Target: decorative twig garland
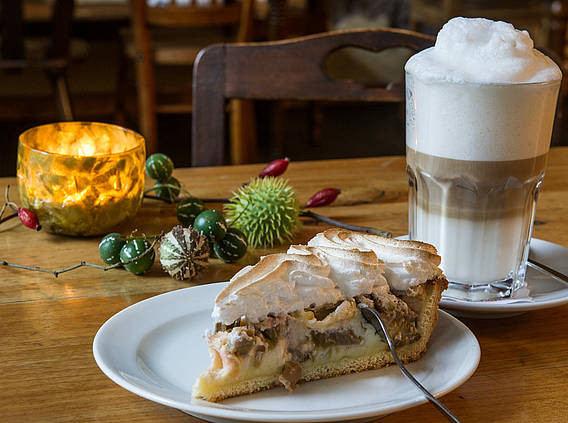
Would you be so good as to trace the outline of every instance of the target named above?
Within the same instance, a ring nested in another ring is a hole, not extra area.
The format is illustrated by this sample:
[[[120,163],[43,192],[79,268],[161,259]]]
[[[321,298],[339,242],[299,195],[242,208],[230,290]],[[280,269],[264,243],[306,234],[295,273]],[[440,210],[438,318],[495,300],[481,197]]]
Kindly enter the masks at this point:
[[[25,208],[19,206],[15,203],[9,200],[9,193],[10,185],[7,185],[5,192],[5,202],[2,207],[0,211],[0,224],[13,218],[18,217],[23,225],[29,228],[37,230],[37,231],[41,230],[41,226],[36,215],[31,211]],[[14,213],[3,218],[3,216],[7,208],[10,208]]]
[[[79,263],[60,270],[53,270],[45,269],[35,266],[29,266],[11,263],[4,260],[0,262],[1,265],[10,267],[51,274],[57,277],[61,274],[67,272],[83,267],[89,267],[96,268],[100,270],[106,271],[122,267],[129,264],[133,263],[138,260],[153,252],[156,245],[159,242],[163,235],[163,234],[158,235],[146,250],[139,255],[132,258],[126,261],[107,266],[89,263],[83,261]],[[134,239],[144,239],[142,238],[131,238]]]
[[[99,245],[99,253],[106,266],[83,261],[74,265],[58,270],[50,270],[35,266],[22,265],[0,260],[0,265],[9,267],[50,274],[56,276],[85,266],[105,271],[122,267],[135,274],[144,274],[154,263],[156,245],[165,237],[170,241],[160,246],[160,260],[164,269],[173,277],[181,280],[193,278],[207,263],[208,256],[214,254],[225,262],[237,262],[246,252],[248,242],[254,247],[271,245],[275,242],[290,240],[295,229],[300,224],[298,217],[313,219],[345,229],[389,237],[392,233],[365,226],[347,224],[305,209],[326,206],[332,203],[341,192],[336,188],[326,188],[319,191],[310,198],[304,207],[299,207],[293,189],[285,179],[276,178],[287,169],[289,162],[288,158],[276,160],[268,164],[257,177],[241,185],[239,191],[233,194],[233,198],[194,198],[173,175],[173,162],[165,155],[158,153],[149,157],[146,162],[146,170],[149,176],[156,179],[154,186],[144,192],[144,198],[178,204],[175,214],[183,226],[177,226],[167,234],[133,237],[114,233],[106,235]],[[9,200],[7,186],[5,194],[5,202],[0,211],[0,224],[16,217],[26,226],[38,230],[42,229],[36,216],[32,211],[18,206]],[[204,203],[224,203],[228,221],[217,210],[205,208]],[[262,235],[262,222],[270,230]],[[14,212],[9,215],[3,216],[8,207]],[[247,223],[239,222],[245,214]],[[285,225],[276,229],[270,225]],[[246,236],[239,229],[248,231]],[[153,237],[153,243],[147,242]]]
[[[169,204],[181,203],[180,202],[185,198],[181,197],[178,197],[172,200],[165,198],[161,198],[157,196],[149,194],[144,194],[144,198],[146,199],[157,200],[165,202]],[[201,201],[205,203],[228,203],[230,199],[224,198],[200,198]],[[149,192],[154,190],[152,189],[151,189],[147,191]]]
[[[366,233],[373,234],[390,238],[392,237],[392,233],[387,231],[365,226],[344,223],[335,219],[324,216],[309,210],[301,210],[299,216],[301,217],[308,218],[335,226],[343,229]],[[171,204],[178,203],[184,199],[182,198],[176,198],[172,200],[152,195],[145,194],[143,198],[161,201]],[[231,201],[227,198],[199,198],[204,203],[211,203],[226,204]],[[324,204],[312,205],[311,207],[321,207],[329,204],[332,202]],[[316,197],[320,192],[329,190],[329,187],[315,194],[312,198]],[[309,207],[310,200],[305,207]]]
[[[312,211],[308,210],[304,210],[300,212],[300,216],[310,218],[339,227],[343,229],[372,234],[390,238],[392,237],[392,233],[370,227],[348,224],[320,215]]]
[[[18,215],[17,213],[13,213],[13,214],[7,216],[0,219],[0,224],[12,219],[16,217],[18,217]]]

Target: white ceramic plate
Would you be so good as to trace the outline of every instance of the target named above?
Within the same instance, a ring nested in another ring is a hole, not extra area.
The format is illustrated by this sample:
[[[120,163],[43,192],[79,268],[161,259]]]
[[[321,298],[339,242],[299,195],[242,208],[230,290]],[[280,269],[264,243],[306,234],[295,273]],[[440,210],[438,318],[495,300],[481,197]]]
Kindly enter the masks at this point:
[[[219,283],[178,290],[142,301],[127,308],[109,319],[99,330],[94,340],[93,351],[96,362],[105,374],[117,384],[134,393],[150,400],[179,409],[202,419],[215,422],[240,421],[285,422],[311,422],[362,419],[382,415],[424,403],[425,399],[417,389],[404,378],[397,366],[307,383],[290,393],[281,388],[226,400],[219,405],[191,399],[192,384],[198,375],[209,366],[209,358],[203,332],[210,327],[210,315],[215,296],[227,283]],[[480,357],[480,347],[474,335],[465,325],[446,313],[440,311],[440,317],[426,353],[420,360],[407,366],[414,376],[438,397],[463,384],[476,370]]]

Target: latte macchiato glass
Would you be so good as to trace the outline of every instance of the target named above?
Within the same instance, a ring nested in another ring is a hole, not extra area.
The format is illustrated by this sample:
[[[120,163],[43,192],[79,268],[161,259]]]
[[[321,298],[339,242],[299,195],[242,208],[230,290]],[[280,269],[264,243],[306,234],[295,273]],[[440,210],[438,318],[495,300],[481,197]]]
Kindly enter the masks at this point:
[[[423,78],[416,63],[406,73],[407,105],[407,171],[409,183],[409,235],[411,239],[428,242],[436,246],[442,259],[441,267],[450,283],[450,295],[467,300],[494,299],[512,295],[524,281],[537,196],[544,176],[553,125],[560,80],[540,82],[472,82],[455,78]]]

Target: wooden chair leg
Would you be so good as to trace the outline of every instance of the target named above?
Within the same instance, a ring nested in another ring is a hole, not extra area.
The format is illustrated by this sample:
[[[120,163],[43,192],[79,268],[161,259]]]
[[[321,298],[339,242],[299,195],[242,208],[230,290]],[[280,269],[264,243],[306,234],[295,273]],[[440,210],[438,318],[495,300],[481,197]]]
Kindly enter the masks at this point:
[[[324,115],[323,104],[316,102],[311,102],[310,107],[311,127],[312,133],[311,142],[315,145],[321,145],[323,136],[323,127]]]
[[[130,81],[128,81],[128,60],[126,56],[124,44],[119,36],[119,42],[120,48],[117,56],[118,70],[116,77],[116,84],[114,104],[114,122],[122,126],[127,126],[128,119],[127,116],[127,101],[128,89]]]
[[[230,104],[230,136],[231,164],[255,163],[258,159],[257,144],[254,110],[254,103],[249,100],[232,100]]]
[[[155,83],[153,75],[153,65],[143,58],[139,57],[136,63],[136,78],[139,128],[146,140],[146,149],[148,155],[158,152],[157,118],[155,94]]]
[[[273,130],[272,134],[273,144],[272,154],[275,155],[272,157],[280,158],[287,155],[287,152],[285,152],[285,135],[286,103],[282,101],[274,102],[272,114],[273,121],[272,126]]]
[[[58,118],[62,121],[73,121],[73,116],[70,97],[69,92],[67,79],[65,73],[59,73],[51,77],[54,87],[55,95],[56,99],[57,109]]]
[[[138,109],[138,117],[140,130],[146,139],[146,151],[148,155],[158,152],[157,118],[156,103],[155,79],[153,59],[149,33],[147,26],[143,24],[146,5],[145,0],[131,0],[132,7],[133,33],[137,47],[135,63]]]

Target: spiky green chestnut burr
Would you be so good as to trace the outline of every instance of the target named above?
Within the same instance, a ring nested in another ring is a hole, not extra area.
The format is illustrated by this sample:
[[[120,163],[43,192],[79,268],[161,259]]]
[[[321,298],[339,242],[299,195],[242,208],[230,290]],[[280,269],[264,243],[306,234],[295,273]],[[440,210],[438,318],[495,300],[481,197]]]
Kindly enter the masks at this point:
[[[223,208],[227,219],[233,226],[243,231],[252,247],[264,247],[290,240],[299,224],[299,216],[300,208],[293,189],[285,179],[272,177],[254,178],[250,183],[240,188]]]

